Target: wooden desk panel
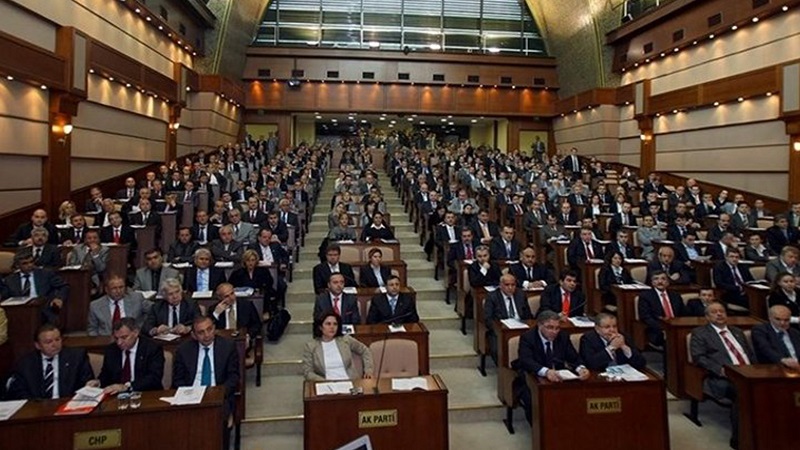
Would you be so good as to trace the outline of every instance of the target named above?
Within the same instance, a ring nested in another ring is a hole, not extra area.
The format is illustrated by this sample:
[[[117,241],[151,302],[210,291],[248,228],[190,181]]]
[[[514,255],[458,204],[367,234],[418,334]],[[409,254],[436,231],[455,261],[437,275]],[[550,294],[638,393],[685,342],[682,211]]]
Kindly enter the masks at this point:
[[[592,315],[602,312],[604,306],[602,300],[602,295],[599,284],[596,279],[595,272],[601,269],[605,263],[603,260],[593,260],[578,262],[581,268],[582,282],[582,286],[584,294],[587,300],[587,313]],[[647,261],[624,262],[623,266],[629,271],[637,267],[647,267]]]
[[[174,395],[174,391],[151,391],[142,393],[142,406],[138,409],[117,410],[116,397],[104,401],[94,412],[84,415],[54,416],[56,409],[67,400],[29,401],[10,420],[0,422],[0,447],[5,449],[22,448],[58,450],[73,450],[74,433],[119,429],[122,437],[122,449],[168,448],[175,450],[191,450],[203,448],[218,448],[222,441],[222,423],[224,388],[211,386],[206,392],[200,405],[171,406],[158,398]],[[176,432],[176,430],[193,430],[190,432]]]
[[[418,365],[420,374],[426,375],[430,373],[429,342],[429,331],[423,323],[409,323],[403,324],[406,331],[394,333],[388,331],[388,324],[362,325],[356,325],[353,337],[368,346],[374,342],[380,341],[386,339],[406,339],[414,341],[417,345],[418,351]]]
[[[126,279],[129,251],[129,247],[127,244],[123,245],[105,244],[109,250],[106,267],[105,276],[106,279],[112,276],[118,276]]]
[[[374,449],[449,449],[447,397],[449,391],[438,375],[427,375],[429,391],[393,392],[391,388],[391,379],[380,379],[378,393],[374,394],[375,380],[355,380],[352,384],[362,388],[364,393],[360,395],[337,395],[315,396],[315,382],[306,381],[304,385],[304,450],[329,450],[345,444],[365,434],[369,435]],[[376,411],[395,410],[396,426],[360,428],[359,412]]]
[[[662,319],[662,323],[666,337],[665,356],[665,379],[668,391],[679,398],[689,398],[686,391],[684,376],[684,368],[688,363],[687,337],[692,330],[709,322],[703,317],[678,317],[670,320]],[[728,316],[728,324],[747,330],[764,321],[753,317],[735,316]]]
[[[767,299],[771,290],[766,285],[759,285],[745,284],[745,291],[748,298],[749,307],[748,307],[750,315],[764,320],[768,320],[768,306]]]
[[[532,395],[533,422],[533,450],[592,450],[600,448],[615,449],[641,449],[666,450],[670,449],[664,381],[651,375],[649,380],[637,382],[609,382],[594,375],[586,381],[551,383],[529,374],[527,379]],[[615,410],[589,410],[590,400],[603,405],[613,404],[619,408]]]
[[[34,350],[34,334],[41,324],[41,311],[46,303],[45,298],[35,298],[23,305],[7,306],[3,306],[8,322],[8,344],[12,346],[14,359],[15,361],[30,351]]]
[[[91,283],[91,274],[88,269],[68,270],[61,269],[58,274],[70,288],[68,300],[65,303],[65,313],[64,330],[68,332],[79,331],[85,331],[87,328],[88,317],[89,311]]]

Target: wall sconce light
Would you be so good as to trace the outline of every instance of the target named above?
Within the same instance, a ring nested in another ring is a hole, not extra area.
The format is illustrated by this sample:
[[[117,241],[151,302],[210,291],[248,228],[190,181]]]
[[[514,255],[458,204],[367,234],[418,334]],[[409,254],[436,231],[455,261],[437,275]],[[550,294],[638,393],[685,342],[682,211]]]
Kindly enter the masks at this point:
[[[644,142],[651,141],[653,137],[652,134],[648,133],[647,133],[640,134],[640,140]]]
[[[793,143],[793,147],[794,151],[800,151],[800,141],[796,141]]]
[[[180,123],[178,122],[174,122],[169,124],[169,128],[171,132],[172,133],[174,134],[180,127]]]
[[[68,137],[72,132],[74,128],[72,124],[65,124],[63,125],[52,125],[51,130],[54,134],[61,135],[56,141],[63,146],[65,145]]]

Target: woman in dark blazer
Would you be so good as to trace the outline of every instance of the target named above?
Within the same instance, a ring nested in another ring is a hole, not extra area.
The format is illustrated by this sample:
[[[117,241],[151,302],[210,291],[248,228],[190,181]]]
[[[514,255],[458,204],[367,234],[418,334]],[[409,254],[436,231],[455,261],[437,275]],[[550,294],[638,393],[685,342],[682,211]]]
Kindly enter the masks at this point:
[[[359,270],[359,284],[363,287],[370,287],[375,288],[385,286],[388,279],[391,275],[391,269],[387,266],[381,264],[382,260],[382,251],[378,248],[373,248],[368,252],[369,264],[362,266]],[[376,276],[375,271],[378,270],[380,274],[380,281]]]
[[[235,288],[253,288],[263,293],[265,306],[268,311],[274,312],[277,306],[273,285],[273,278],[268,268],[258,266],[259,259],[258,254],[255,250],[249,249],[244,252],[242,259],[242,267],[234,271],[231,275],[229,281]]]
[[[601,267],[598,278],[601,297],[604,305],[616,305],[616,299],[611,287],[613,284],[630,284],[634,282],[629,270],[622,266],[624,259],[623,255],[619,251],[609,253],[606,257],[604,265]]]
[[[767,307],[769,308],[775,305],[782,305],[787,307],[791,312],[791,326],[795,328],[800,328],[800,300],[800,289],[797,288],[795,276],[791,273],[787,272],[783,272],[778,275],[773,282],[773,285],[767,301]]]
[[[395,240],[395,237],[393,233],[383,222],[383,214],[376,210],[373,215],[371,225],[364,227],[361,234],[360,239],[361,241],[368,242],[375,240]]]

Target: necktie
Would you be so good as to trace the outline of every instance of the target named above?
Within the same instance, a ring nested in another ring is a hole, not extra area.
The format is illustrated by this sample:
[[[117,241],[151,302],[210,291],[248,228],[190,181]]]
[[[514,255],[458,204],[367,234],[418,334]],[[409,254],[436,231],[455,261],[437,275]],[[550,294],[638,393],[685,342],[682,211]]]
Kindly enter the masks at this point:
[[[333,308],[334,312],[338,315],[341,315],[340,308],[340,298],[339,296],[335,296],[333,300]]]
[[[204,242],[203,243],[207,242],[206,235],[206,227],[204,226],[200,228],[200,242]]]
[[[191,195],[189,191],[188,190],[185,194],[184,203],[188,203],[190,200],[190,195]]]
[[[520,215],[522,214],[522,210],[520,206],[520,205],[516,204],[518,205],[515,205],[515,208],[518,215]]]
[[[720,335],[725,343],[726,346],[734,358],[733,364],[737,365],[743,365],[748,364],[747,358],[739,352],[731,340],[728,336],[728,330],[721,330]]]
[[[732,272],[735,280],[735,284],[739,287],[741,288],[744,284],[742,279],[736,267],[732,267]]]
[[[511,259],[512,255],[511,254],[511,244],[507,242],[506,243],[506,248],[507,258],[510,259]]]
[[[239,232],[239,225],[237,224],[238,225],[234,225],[234,234],[238,234]]]
[[[582,205],[583,204],[582,197],[580,195],[576,195],[576,202],[578,205]]]
[[[154,290],[158,290],[159,286],[160,275],[160,271],[152,271],[151,274],[151,289]]]
[[[563,220],[565,224],[568,224],[569,222],[568,214],[563,214]]]
[[[177,307],[178,306],[174,305],[172,307],[172,315],[171,313],[172,322],[171,326],[174,327],[178,325],[179,323],[179,318],[178,314]]]
[[[203,359],[201,377],[201,386],[211,386],[211,362],[209,354],[209,347],[203,347],[205,354]]]
[[[664,318],[669,319],[674,318],[674,313],[670,302],[667,295],[666,291],[661,291],[661,298],[662,308],[664,311]]]
[[[54,390],[54,375],[53,358],[46,358],[47,365],[46,365],[45,369],[43,382],[46,389],[46,398],[53,398]]]
[[[235,330],[237,327],[237,318],[236,311],[235,307],[232,306],[228,311],[227,326],[228,329]]]
[[[198,270],[197,279],[198,277],[197,288],[198,286],[198,291],[204,292],[209,290],[208,287],[208,281],[207,279],[205,270]]]
[[[396,297],[389,297],[389,304],[391,308],[392,315],[394,315],[396,307],[397,299]]]
[[[529,267],[527,269],[527,277],[529,281],[533,280],[532,269],[533,268]]]
[[[23,297],[27,297],[30,296],[31,290],[30,274],[23,274],[22,293]]]
[[[592,251],[591,245],[587,243],[585,243],[586,255],[587,260],[593,259],[594,257],[594,255]]]
[[[553,367],[553,355],[551,343],[552,342],[548,341],[545,344],[545,356],[548,368],[549,367]]]
[[[132,376],[131,372],[130,357],[130,350],[125,350],[125,356],[122,369],[121,382],[123,384],[131,381]]]
[[[114,303],[114,309],[112,319],[112,324],[118,322],[121,318],[121,310],[119,304],[119,300],[115,300]]]
[[[81,229],[77,229],[75,233],[76,241],[77,242],[81,242],[82,238],[82,231]]]
[[[113,241],[115,244],[119,244],[120,242],[120,232],[118,228],[115,228],[114,231]]]
[[[284,212],[282,215],[282,220],[284,223],[288,223],[288,214]]]
[[[779,330],[778,336],[785,348],[787,352],[786,352],[791,358],[796,359],[797,357],[796,352],[793,345],[789,339],[786,339],[787,336],[785,332]]]
[[[146,224],[149,214],[148,213],[143,213],[143,224],[147,225]]]
[[[570,312],[571,301],[570,294],[569,292],[564,292],[562,300],[562,309],[561,313],[565,315],[566,316],[568,316]]]
[[[473,254],[472,250],[471,245],[467,244],[466,247],[465,251],[465,255],[466,259],[470,260],[473,259]]]
[[[36,248],[34,256],[34,259],[38,262],[41,256],[42,250],[41,248]]]
[[[251,222],[255,222],[256,218],[256,211],[251,211]]]
[[[621,215],[622,221],[622,225],[625,226],[626,226],[628,221],[627,219],[627,215],[623,214]]]
[[[512,298],[508,296],[505,296],[505,300],[507,304],[508,316],[510,318],[516,318],[517,316],[515,309],[514,303]]]
[[[484,238],[490,238],[491,236],[487,224],[484,223],[481,225],[483,230]]]

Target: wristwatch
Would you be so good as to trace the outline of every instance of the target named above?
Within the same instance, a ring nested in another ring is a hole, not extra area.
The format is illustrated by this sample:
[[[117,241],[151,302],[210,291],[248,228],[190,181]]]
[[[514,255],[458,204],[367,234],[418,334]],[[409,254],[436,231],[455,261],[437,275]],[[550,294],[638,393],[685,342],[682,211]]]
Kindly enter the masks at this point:
[[[129,381],[124,383],[125,389],[126,390],[130,390],[131,388],[131,381],[130,383]]]

